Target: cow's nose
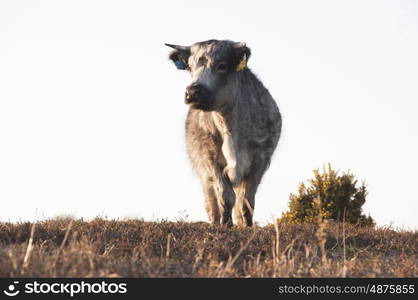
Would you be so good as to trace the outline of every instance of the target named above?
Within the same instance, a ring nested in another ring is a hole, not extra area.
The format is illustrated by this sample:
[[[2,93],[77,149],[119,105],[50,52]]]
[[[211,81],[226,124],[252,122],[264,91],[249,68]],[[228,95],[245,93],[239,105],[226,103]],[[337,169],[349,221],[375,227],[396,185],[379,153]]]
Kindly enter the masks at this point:
[[[186,88],[186,102],[190,103],[198,99],[201,94],[203,90],[203,86],[199,84],[195,83]]]

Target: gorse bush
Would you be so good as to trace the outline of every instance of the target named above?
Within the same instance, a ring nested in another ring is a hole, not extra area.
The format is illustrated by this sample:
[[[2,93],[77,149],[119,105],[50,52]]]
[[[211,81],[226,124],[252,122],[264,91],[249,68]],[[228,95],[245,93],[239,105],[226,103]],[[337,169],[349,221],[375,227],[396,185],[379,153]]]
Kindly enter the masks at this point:
[[[322,175],[318,169],[314,170],[314,178],[308,180],[308,184],[300,183],[297,194],[290,194],[289,209],[278,221],[282,223],[292,223],[296,224],[305,223],[315,223],[323,219],[330,219],[339,222],[345,222],[367,226],[373,226],[376,222],[369,216],[362,215],[362,207],[366,200],[367,192],[366,187],[364,183],[358,186],[354,175],[349,172],[344,173],[340,176],[337,171],[333,170],[329,163],[328,168],[324,168]]]

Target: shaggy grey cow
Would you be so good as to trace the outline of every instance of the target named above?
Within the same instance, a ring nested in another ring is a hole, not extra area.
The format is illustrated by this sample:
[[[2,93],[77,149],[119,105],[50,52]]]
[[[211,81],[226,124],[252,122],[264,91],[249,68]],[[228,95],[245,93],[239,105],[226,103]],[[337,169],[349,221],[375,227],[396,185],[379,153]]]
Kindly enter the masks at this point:
[[[185,101],[190,107],[186,122],[187,149],[194,168],[200,177],[204,189],[207,212],[212,223],[232,225],[232,208],[238,225],[251,226],[257,188],[262,177],[269,165],[271,157],[277,145],[281,130],[281,117],[278,107],[268,91],[247,66],[247,62],[250,56],[250,49],[243,43],[238,43],[226,40],[210,40],[197,43],[191,46],[166,45],[174,49],[169,56],[178,69],[188,70],[192,77],[192,83],[186,88]]]

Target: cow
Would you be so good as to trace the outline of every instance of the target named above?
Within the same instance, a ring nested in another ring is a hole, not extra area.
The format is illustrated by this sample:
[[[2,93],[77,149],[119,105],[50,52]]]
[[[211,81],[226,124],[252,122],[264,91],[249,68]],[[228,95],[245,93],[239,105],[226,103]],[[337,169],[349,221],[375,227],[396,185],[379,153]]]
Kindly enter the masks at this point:
[[[247,65],[252,51],[244,43],[227,40],[208,40],[188,46],[164,44],[174,49],[168,56],[178,69],[190,71],[192,79],[185,92],[185,102],[189,107],[185,126],[187,151],[193,167],[200,178],[205,196],[205,205],[211,224],[225,224],[229,227],[233,225],[232,214],[233,209],[235,222],[240,226],[252,226],[256,191],[263,175],[269,166],[271,158],[280,138],[282,122],[281,115],[276,103],[268,91]]]

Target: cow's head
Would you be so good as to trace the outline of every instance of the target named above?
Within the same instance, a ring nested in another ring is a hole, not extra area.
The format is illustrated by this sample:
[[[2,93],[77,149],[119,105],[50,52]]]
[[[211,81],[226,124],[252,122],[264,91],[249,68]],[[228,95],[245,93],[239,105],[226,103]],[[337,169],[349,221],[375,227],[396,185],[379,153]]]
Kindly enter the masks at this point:
[[[197,43],[191,46],[182,46],[167,44],[166,45],[174,49],[170,54],[169,57],[178,69],[189,71],[192,77],[192,81],[186,89],[185,96],[185,103],[191,105],[192,108],[208,111],[222,109],[234,97],[231,97],[237,87],[237,77],[241,72],[245,72],[247,62],[250,56],[250,49],[243,43],[239,43],[228,41],[209,40]]]

